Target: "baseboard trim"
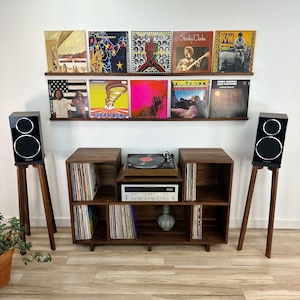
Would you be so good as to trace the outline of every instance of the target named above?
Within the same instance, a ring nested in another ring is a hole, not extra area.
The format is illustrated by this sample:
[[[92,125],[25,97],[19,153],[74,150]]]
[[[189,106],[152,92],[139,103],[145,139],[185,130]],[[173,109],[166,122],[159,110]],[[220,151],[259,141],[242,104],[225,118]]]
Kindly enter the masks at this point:
[[[274,220],[274,229],[300,229],[300,220]],[[249,219],[248,221],[247,228],[267,228],[268,226],[268,220],[263,219]],[[233,219],[235,220],[230,220],[230,228],[240,228],[242,223],[242,219]]]

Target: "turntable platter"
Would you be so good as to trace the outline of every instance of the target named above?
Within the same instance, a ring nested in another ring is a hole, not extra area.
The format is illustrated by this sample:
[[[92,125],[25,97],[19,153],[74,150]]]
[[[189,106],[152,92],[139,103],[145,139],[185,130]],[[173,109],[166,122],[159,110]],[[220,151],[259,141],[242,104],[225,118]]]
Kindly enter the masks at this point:
[[[134,168],[149,169],[157,168],[161,166],[165,161],[165,159],[162,155],[158,154],[135,154],[128,157],[128,162],[129,166]]]

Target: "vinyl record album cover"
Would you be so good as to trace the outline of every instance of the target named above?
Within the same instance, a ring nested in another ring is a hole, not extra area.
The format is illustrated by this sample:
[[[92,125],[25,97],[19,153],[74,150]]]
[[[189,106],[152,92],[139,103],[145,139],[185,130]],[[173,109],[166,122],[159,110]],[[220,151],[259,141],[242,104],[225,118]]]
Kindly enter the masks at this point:
[[[172,72],[181,73],[189,72],[192,73],[206,73],[211,72],[211,69],[213,52],[212,48],[213,44],[213,31],[174,31],[173,33],[172,68]]]
[[[86,38],[85,31],[76,30],[74,31],[45,31],[44,36],[45,34],[46,52],[47,60],[48,72],[61,73],[71,73],[78,72],[80,73],[87,72],[87,61]]]
[[[89,108],[87,90],[87,84],[86,80],[48,80],[48,88],[50,105],[51,117],[55,119],[62,118],[85,118],[89,117]]]
[[[172,41],[172,31],[131,31],[131,72],[136,73],[171,73],[171,63]]]
[[[247,117],[248,107],[249,90],[250,86],[250,80],[213,80],[212,83],[210,103],[210,117],[215,118],[242,118]]]
[[[214,55],[213,72],[252,72],[253,67],[254,51],[255,47],[256,31],[215,31],[214,51]]]
[[[131,92],[131,118],[150,118],[154,119],[159,118],[168,118],[168,80],[130,80]]]
[[[209,114],[209,80],[171,80],[171,118],[208,118]]]
[[[90,72],[103,73],[127,73],[128,45],[128,31],[88,31],[89,51],[89,62]]]
[[[92,118],[115,119],[128,118],[128,84],[127,80],[89,80],[90,94],[90,117]]]

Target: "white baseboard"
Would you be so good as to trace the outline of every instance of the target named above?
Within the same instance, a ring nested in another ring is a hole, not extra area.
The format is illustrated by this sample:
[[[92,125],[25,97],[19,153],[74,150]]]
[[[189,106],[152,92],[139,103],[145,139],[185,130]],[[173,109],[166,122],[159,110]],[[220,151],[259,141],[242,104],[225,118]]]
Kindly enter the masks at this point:
[[[300,229],[300,219],[298,220],[274,220],[274,229]],[[249,219],[248,221],[247,228],[267,228],[268,226],[268,220],[264,219]],[[234,220],[230,220],[230,228],[240,228],[243,220],[239,220],[235,219]]]
[[[40,227],[45,227],[47,226],[46,221],[44,218],[31,218],[30,220],[30,224],[31,226]],[[55,218],[55,222],[57,227],[71,227],[70,219],[68,218]]]

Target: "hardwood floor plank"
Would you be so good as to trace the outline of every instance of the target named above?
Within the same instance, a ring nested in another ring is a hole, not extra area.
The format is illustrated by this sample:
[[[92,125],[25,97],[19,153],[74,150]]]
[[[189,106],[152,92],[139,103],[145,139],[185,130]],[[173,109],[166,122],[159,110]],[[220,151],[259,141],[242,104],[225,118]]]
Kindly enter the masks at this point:
[[[46,253],[51,252],[53,258],[52,262],[42,265],[34,263],[24,266],[20,255],[16,253],[13,259],[11,279],[8,285],[0,289],[0,300],[66,299],[141,300],[174,300],[178,299],[195,300],[272,300],[289,300],[300,299],[300,249],[300,230],[274,230],[272,255],[270,259],[265,256],[266,238],[266,229],[248,229],[242,251],[236,251],[239,234],[239,229],[231,229],[229,235],[229,241],[227,245],[213,245],[210,252],[206,252],[203,246],[195,245],[154,245],[152,251],[147,251],[147,247],[143,245],[114,245],[96,246],[95,251],[90,251],[89,247],[72,243],[70,228],[59,228],[55,234],[56,250],[50,250],[48,233],[46,228],[32,228],[32,235],[26,239],[34,244],[33,249]]]

